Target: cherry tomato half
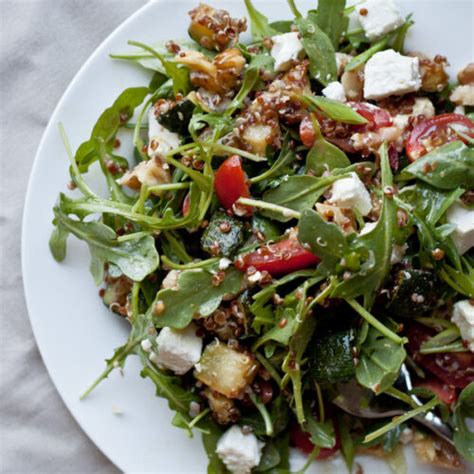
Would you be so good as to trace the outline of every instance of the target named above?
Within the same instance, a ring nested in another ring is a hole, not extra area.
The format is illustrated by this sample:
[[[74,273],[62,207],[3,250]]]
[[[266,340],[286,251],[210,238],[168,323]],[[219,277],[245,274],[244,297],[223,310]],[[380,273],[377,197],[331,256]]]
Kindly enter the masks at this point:
[[[444,383],[438,379],[433,378],[426,380],[421,380],[414,383],[415,387],[427,389],[434,393],[443,403],[450,405],[457,400],[457,395],[455,387],[448,385]]]
[[[462,139],[451,127],[457,128],[474,139],[474,124],[467,116],[452,113],[439,115],[423,121],[414,127],[407,140],[406,150],[409,159],[413,162],[433,149],[448,142]]]
[[[310,435],[302,430],[300,426],[296,424],[293,424],[290,429],[290,439],[293,445],[304,453],[309,455],[313,450],[315,446],[310,439]],[[316,460],[323,460],[328,458],[332,456],[339,451],[341,444],[339,434],[336,429],[336,442],[333,448],[321,448]]]
[[[266,271],[272,275],[278,275],[285,274],[312,266],[317,264],[320,260],[317,256],[307,250],[294,238],[290,238],[282,241],[264,246],[253,252],[243,256],[236,261],[235,266],[240,270],[244,271],[253,266],[260,271]]]
[[[411,324],[407,329],[407,335],[409,339],[408,350],[412,356],[414,361],[422,367],[433,374],[444,383],[461,389],[467,386],[470,382],[474,382],[474,353],[470,352],[455,352],[428,354],[420,354],[419,350],[422,343],[431,337],[432,333],[428,328],[418,324]]]
[[[369,103],[361,102],[348,102],[347,104],[352,108],[360,115],[367,119],[369,123],[360,125],[355,125],[355,131],[362,131],[375,130],[383,127],[387,127],[393,124],[392,118],[389,112],[386,110],[376,106]]]
[[[250,195],[246,177],[242,167],[241,158],[237,155],[233,155],[227,159],[220,165],[215,174],[215,180],[214,185],[217,197],[222,206],[227,210],[232,210],[233,205],[240,197],[249,197]],[[251,213],[251,209],[248,209],[247,214]]]

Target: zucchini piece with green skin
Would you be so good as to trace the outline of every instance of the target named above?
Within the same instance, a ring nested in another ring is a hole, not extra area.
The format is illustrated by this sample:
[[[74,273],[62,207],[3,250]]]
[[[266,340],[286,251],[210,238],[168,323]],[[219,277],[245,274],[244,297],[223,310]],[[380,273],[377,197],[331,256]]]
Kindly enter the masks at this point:
[[[391,314],[395,317],[407,318],[416,316],[435,309],[442,303],[442,299],[444,292],[444,288],[442,283],[433,272],[427,270],[415,269],[404,269],[397,272],[390,302],[388,307]]]
[[[239,247],[243,241],[243,224],[238,220],[228,215],[222,211],[218,211],[213,214],[209,223],[202,235],[201,240],[201,246],[204,251],[214,256],[219,256],[230,257]]]
[[[195,104],[189,99],[185,98],[174,105],[167,111],[157,116],[157,121],[171,132],[177,133],[182,136],[189,135],[188,126],[194,110]]]
[[[352,328],[336,330],[330,329],[318,332],[312,342],[312,346],[309,353],[309,372],[316,381],[322,383],[332,383],[348,381],[355,376],[355,366],[353,356],[353,348],[356,344],[356,330]]]

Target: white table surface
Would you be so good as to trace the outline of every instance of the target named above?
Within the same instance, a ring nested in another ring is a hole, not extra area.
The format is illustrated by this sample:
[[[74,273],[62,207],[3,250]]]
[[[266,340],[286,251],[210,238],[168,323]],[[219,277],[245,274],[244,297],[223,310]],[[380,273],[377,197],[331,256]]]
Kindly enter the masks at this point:
[[[20,263],[20,246],[21,220],[26,186],[38,144],[51,114],[64,91],[80,67],[100,43],[126,18],[144,4],[146,0],[0,0],[0,248],[0,437],[0,473],[115,473],[119,471],[97,449],[82,431],[64,406],[45,369],[33,337],[24,301]]]

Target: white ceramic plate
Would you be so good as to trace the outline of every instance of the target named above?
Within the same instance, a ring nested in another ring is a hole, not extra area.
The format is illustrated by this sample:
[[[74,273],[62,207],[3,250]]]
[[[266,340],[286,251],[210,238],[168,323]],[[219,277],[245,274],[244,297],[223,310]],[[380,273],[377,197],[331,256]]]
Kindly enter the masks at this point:
[[[122,470],[128,472],[205,472],[207,462],[199,436],[189,440],[183,431],[172,427],[170,423],[172,416],[165,401],[155,397],[152,383],[139,378],[139,362],[130,357],[123,378],[117,370],[83,402],[79,402],[79,395],[103,369],[103,360],[111,355],[114,348],[122,344],[127,336],[127,325],[106,310],[97,295],[97,290],[88,271],[89,254],[86,246],[74,239],[69,239],[67,259],[58,265],[49,254],[48,241],[51,230],[52,209],[59,191],[67,192],[68,162],[57,129],[58,123],[63,121],[74,149],[89,136],[91,128],[100,114],[125,87],[147,85],[150,75],[135,66],[108,59],[108,53],[125,51],[127,40],[132,39],[147,43],[185,37],[188,23],[187,12],[199,1],[165,0],[146,5],[111,34],[89,59],[72,82],[56,108],[42,139],[31,174],[24,215],[22,243],[24,285],[31,322],[43,358],[52,379],[69,410],[96,445]],[[447,55],[454,71],[473,59],[473,2],[469,0],[400,2],[404,13],[414,12],[415,25],[410,32],[408,47],[413,50]],[[273,20],[290,18],[290,12],[284,0],[265,1],[256,0],[255,4]],[[214,3],[238,16],[245,15],[243,1],[219,0]],[[341,460],[330,463],[313,464],[313,472],[345,472]],[[362,459],[365,472],[389,472],[386,465],[376,460]],[[418,466],[409,452],[408,461],[412,472],[435,472],[431,468]],[[315,2],[298,2],[303,11],[314,6]]]

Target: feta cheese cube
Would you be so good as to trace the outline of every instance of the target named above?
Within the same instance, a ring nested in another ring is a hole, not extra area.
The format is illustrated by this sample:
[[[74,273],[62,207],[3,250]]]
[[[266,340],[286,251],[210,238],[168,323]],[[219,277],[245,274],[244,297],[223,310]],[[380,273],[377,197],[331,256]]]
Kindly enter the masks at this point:
[[[322,90],[322,94],[328,98],[337,101],[341,102],[345,102],[346,100],[344,89],[341,83],[337,81],[334,81],[330,83]]]
[[[154,107],[151,107],[148,114],[149,122],[148,138],[149,136],[148,154],[150,157],[159,156],[163,156],[179,146],[180,142],[180,138],[178,134],[170,131],[159,123],[156,118]]]
[[[178,279],[182,272],[182,270],[170,270],[165,277],[162,282],[162,288],[165,289],[179,290]]]
[[[405,22],[398,8],[392,0],[368,0],[356,6],[356,10],[358,14],[358,18],[366,35],[369,40],[375,40],[401,26]]]
[[[470,351],[474,352],[474,307],[469,300],[462,300],[454,304],[453,308],[452,317],[451,319],[457,326],[459,328],[462,339],[467,342]]]
[[[370,58],[365,67],[364,97],[367,99],[381,99],[393,95],[402,95],[411,92],[417,91],[421,86],[421,78],[419,66],[419,59],[416,57],[410,57],[404,56],[391,49],[379,52]]]
[[[332,195],[329,201],[343,208],[354,208],[364,216],[368,215],[372,209],[372,205],[370,195],[366,188],[356,173],[352,172],[350,177],[338,180],[332,185]]]
[[[272,37],[273,45],[271,51],[271,55],[275,61],[275,71],[282,72],[288,70],[291,66],[292,62],[303,57],[304,55],[304,48],[302,42],[300,41],[298,32],[291,32],[278,35]]]
[[[180,330],[167,327],[163,328],[156,339],[158,347],[158,353],[156,358],[156,362],[160,367],[172,370],[175,373],[181,375],[187,372],[200,360],[202,349],[202,339],[196,335],[197,327],[192,323],[185,328]]]
[[[472,247],[474,246],[474,209],[470,209],[459,202],[456,202],[447,210],[447,222],[456,225],[456,229],[451,235],[453,242],[459,253],[461,255],[468,251]]]
[[[261,457],[261,453],[264,443],[260,442],[253,433],[244,434],[240,426],[234,425],[222,435],[217,444],[216,453],[226,466],[229,471],[234,474],[249,474],[254,467],[258,466]]]

